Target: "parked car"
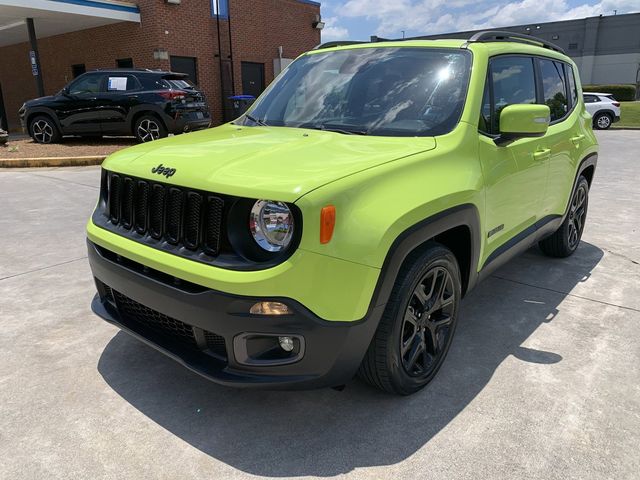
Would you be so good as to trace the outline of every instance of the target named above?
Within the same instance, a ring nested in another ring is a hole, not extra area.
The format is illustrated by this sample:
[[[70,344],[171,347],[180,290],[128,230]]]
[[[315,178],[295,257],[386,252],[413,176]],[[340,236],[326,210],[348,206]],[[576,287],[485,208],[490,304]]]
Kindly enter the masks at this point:
[[[98,291],[91,305],[96,314],[213,381],[230,386],[277,388],[309,388],[344,385],[357,371],[365,381],[385,391],[405,395],[418,391],[435,377],[449,349],[457,326],[461,299],[500,265],[536,244],[550,257],[567,257],[577,250],[585,224],[589,192],[596,166],[598,146],[584,105],[576,64],[553,45],[532,37],[505,32],[482,32],[467,40],[417,40],[320,47],[296,59],[237,121],[213,129],[133,147],[112,154],[104,163],[98,204],[87,226],[89,260]]]
[[[76,78],[55,95],[30,100],[21,107],[19,113],[23,128],[37,143],[53,143],[59,141],[63,135],[89,136],[118,135],[135,135],[140,142],[156,140],[172,133],[176,134],[209,127],[211,119],[204,95],[188,80],[186,75],[178,73],[140,69],[115,69],[88,72]]]
[[[593,118],[593,127],[600,130],[609,128],[614,122],[618,122],[620,119],[620,103],[616,101],[613,95],[605,93],[585,92],[583,96],[586,109],[591,115]]]

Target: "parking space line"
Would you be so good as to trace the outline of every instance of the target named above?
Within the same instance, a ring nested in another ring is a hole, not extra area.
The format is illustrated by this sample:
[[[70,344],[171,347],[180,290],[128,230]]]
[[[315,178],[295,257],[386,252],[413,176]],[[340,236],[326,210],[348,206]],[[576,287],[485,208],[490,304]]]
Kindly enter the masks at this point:
[[[593,302],[605,305],[619,308],[636,312],[640,313],[640,309],[635,308],[607,302],[571,293],[553,289],[552,288],[544,287],[502,277],[495,275],[493,275],[490,277],[517,284],[534,288],[551,292],[556,293],[562,295],[569,296]]]
[[[0,277],[0,281],[1,281],[37,272],[63,265],[75,262],[81,260],[87,259],[87,255],[82,257],[66,261],[51,265],[15,274],[3,277]]]
[[[69,183],[82,186],[88,187],[94,189],[99,189],[99,186],[87,184],[82,183],[73,181],[45,175],[28,172],[30,175],[43,178],[55,180],[66,183]]]

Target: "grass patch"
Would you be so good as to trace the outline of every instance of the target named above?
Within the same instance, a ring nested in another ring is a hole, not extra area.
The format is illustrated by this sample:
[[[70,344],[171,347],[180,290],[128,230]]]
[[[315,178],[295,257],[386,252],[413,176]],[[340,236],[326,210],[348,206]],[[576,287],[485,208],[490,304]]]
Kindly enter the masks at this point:
[[[640,101],[636,101],[634,102],[620,102],[621,106],[621,118],[619,122],[613,124],[611,128],[628,127],[633,127],[640,128]]]

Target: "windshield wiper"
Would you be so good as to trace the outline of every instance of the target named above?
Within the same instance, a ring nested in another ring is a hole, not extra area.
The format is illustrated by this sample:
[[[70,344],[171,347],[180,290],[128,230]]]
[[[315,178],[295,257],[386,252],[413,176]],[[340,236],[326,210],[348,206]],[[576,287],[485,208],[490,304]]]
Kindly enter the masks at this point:
[[[257,119],[249,114],[245,113],[245,117],[254,123],[260,126],[269,126],[263,120]]]
[[[342,128],[323,125],[301,125],[300,128],[306,128],[324,131],[339,133],[349,135],[367,135],[369,132],[362,130],[351,130]]]

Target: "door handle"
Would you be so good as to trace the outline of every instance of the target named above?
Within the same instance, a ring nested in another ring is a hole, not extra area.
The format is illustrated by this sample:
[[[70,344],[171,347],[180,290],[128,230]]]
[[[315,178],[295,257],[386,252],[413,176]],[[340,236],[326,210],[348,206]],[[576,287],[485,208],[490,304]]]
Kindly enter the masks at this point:
[[[570,138],[572,142],[577,146],[575,147],[579,146],[580,142],[585,138],[585,135],[584,134],[580,134],[576,136]]]
[[[547,159],[550,157],[551,151],[550,149],[546,148],[544,149],[539,149],[534,152],[533,155],[534,160],[538,161],[542,161]]]

